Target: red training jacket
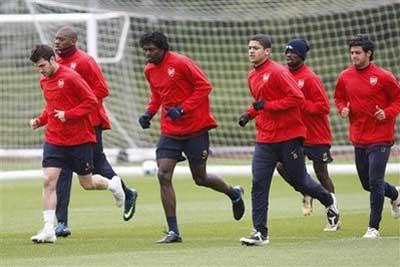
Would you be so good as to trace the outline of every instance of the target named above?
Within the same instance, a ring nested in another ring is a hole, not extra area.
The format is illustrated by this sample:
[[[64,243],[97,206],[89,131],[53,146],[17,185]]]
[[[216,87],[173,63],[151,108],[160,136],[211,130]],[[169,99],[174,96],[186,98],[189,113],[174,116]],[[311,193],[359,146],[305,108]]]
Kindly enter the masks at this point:
[[[90,120],[89,115],[96,107],[97,101],[95,96],[87,84],[78,73],[66,67],[60,65],[54,74],[49,77],[42,76],[40,79],[40,84],[46,103],[46,107],[39,117],[39,126],[47,125],[45,135],[45,139],[48,143],[61,146],[69,146],[78,145],[90,142],[96,142],[96,137]],[[54,109],[65,111],[65,116],[66,120],[64,123],[54,116]]]
[[[106,112],[105,108],[103,104],[103,99],[109,95],[109,90],[105,79],[100,67],[92,57],[78,48],[72,54],[66,57],[62,57],[56,56],[56,61],[60,64],[71,68],[81,75],[82,77],[93,91],[98,101],[97,108],[90,114],[93,127],[98,126],[102,126],[103,129],[110,129],[111,125]]]
[[[293,71],[286,65],[286,67],[290,72],[297,83],[298,86],[301,90],[305,98],[305,102],[302,108],[302,119],[307,129],[306,137],[304,143],[305,146],[323,145],[331,145],[332,141],[332,136],[328,116],[330,108],[328,96],[325,90],[323,83],[314,71],[310,67],[303,63],[303,66],[297,70]]]
[[[300,107],[304,104],[304,97],[298,87],[289,71],[279,64],[268,58],[266,62],[250,71],[248,77],[248,82],[250,91],[255,101],[264,100],[265,106],[263,110],[257,111],[251,106],[248,108],[247,112],[251,118],[256,117],[257,138],[257,142],[262,143],[275,143],[289,140],[300,137],[303,138],[306,136],[306,128],[301,119]]]
[[[152,113],[157,113],[161,106],[161,132],[166,135],[180,137],[194,134],[200,131],[217,127],[217,124],[210,110],[209,95],[212,89],[211,85],[203,71],[189,58],[185,56],[168,50],[159,64],[150,63],[145,66],[145,75],[151,90],[151,97],[146,110]],[[175,121],[166,116],[166,110],[171,107],[175,107],[180,106],[184,109],[184,114]]]
[[[366,69],[358,70],[352,65],[342,72],[338,77],[334,96],[336,105],[339,112],[350,103],[349,107],[350,111],[349,116],[350,125],[349,132],[349,140],[355,144],[366,145],[385,142],[394,143],[394,129],[396,117],[400,111],[400,85],[393,74],[374,64],[370,63]],[[384,110],[386,117],[384,121],[379,121],[374,115],[377,106]]]

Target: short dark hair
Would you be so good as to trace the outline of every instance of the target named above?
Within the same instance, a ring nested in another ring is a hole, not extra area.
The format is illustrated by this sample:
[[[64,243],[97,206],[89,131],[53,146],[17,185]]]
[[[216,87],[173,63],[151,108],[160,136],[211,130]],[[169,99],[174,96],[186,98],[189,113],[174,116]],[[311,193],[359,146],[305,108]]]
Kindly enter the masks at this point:
[[[50,61],[50,58],[55,56],[54,50],[49,46],[44,44],[37,44],[39,45],[35,45],[31,52],[30,60],[35,63],[39,61],[42,58],[48,61]]]
[[[264,49],[267,48],[271,48],[272,46],[272,39],[270,35],[264,34],[257,34],[253,36],[252,36],[249,41],[257,41],[262,45]]]
[[[158,48],[164,50],[164,51],[168,51],[169,49],[168,38],[163,33],[157,32],[150,32],[143,35],[142,35],[139,42],[141,47],[142,47],[143,49],[144,45],[153,44]]]
[[[358,34],[350,38],[349,43],[348,41],[349,48],[356,46],[358,46],[362,47],[363,51],[366,52],[371,51],[371,52],[370,60],[373,60],[374,49],[375,47],[374,42],[370,39],[369,35],[365,34]]]

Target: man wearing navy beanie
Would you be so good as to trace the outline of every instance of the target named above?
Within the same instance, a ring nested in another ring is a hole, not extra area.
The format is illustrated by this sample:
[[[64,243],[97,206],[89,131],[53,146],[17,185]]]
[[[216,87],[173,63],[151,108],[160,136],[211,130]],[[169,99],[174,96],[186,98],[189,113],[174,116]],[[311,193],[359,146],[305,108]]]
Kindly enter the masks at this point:
[[[305,103],[302,108],[302,119],[307,129],[306,137],[304,140],[304,153],[313,163],[314,171],[322,186],[331,193],[335,192],[334,186],[328,172],[327,164],[333,161],[330,152],[330,148],[332,141],[332,136],[328,116],[330,107],[328,97],[323,84],[319,77],[304,63],[309,47],[307,41],[300,39],[293,39],[288,44],[285,51],[286,61],[286,65],[296,82],[299,88],[303,92],[305,99]],[[312,198],[304,194],[303,201],[303,214],[306,216],[311,214],[313,210],[312,205]],[[283,178],[289,183],[290,179],[287,176],[281,164],[278,164],[277,169]],[[328,225],[325,229],[327,231],[336,231],[340,224],[337,224],[335,228]]]
[[[290,50],[300,56],[303,61],[306,59],[306,55],[309,50],[309,47],[306,41],[302,39],[292,39],[288,44],[286,48],[285,55],[287,51]]]

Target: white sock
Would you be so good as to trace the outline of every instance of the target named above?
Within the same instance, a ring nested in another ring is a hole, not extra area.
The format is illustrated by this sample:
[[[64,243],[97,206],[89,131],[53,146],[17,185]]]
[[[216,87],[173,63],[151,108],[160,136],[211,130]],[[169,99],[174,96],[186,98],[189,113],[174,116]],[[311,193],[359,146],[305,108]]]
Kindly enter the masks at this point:
[[[114,180],[106,180],[108,181],[108,185],[107,189],[112,192],[115,192],[116,188],[115,189],[116,185],[113,181]],[[115,176],[111,179],[113,179],[118,176]]]
[[[55,211],[56,210],[45,210],[43,211],[43,215],[45,226],[45,227],[49,227],[54,228]]]

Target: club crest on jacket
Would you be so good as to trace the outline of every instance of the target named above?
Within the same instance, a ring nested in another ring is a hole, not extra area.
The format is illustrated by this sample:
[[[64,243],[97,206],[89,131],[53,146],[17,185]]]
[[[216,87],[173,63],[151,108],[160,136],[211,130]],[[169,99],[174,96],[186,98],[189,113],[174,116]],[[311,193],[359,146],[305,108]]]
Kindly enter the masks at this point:
[[[373,86],[377,84],[378,78],[375,76],[371,76],[370,79],[370,84]]]
[[[61,80],[58,80],[58,86],[59,88],[63,88],[64,84],[64,80],[63,79],[59,79]]]
[[[169,67],[167,71],[168,75],[171,77],[173,77],[175,73],[175,68],[171,67]]]
[[[265,73],[262,78],[264,82],[267,82],[269,80],[270,74],[271,73]]]

